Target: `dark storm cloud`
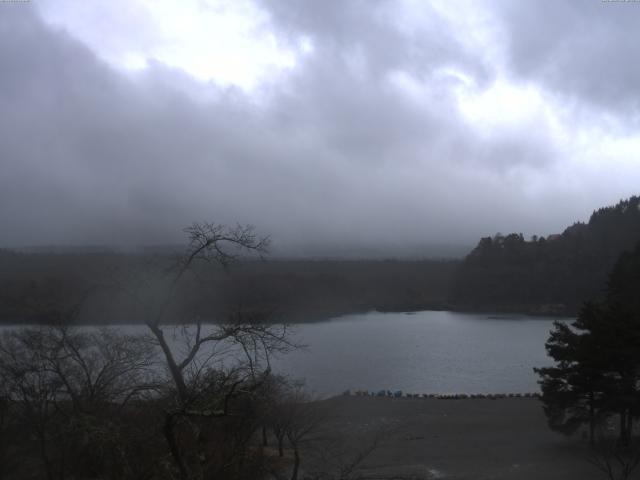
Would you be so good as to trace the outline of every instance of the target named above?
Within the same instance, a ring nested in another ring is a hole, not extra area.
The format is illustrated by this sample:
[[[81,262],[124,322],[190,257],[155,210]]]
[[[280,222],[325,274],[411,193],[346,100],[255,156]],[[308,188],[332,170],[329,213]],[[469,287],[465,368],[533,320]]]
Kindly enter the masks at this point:
[[[615,114],[637,119],[640,109],[640,55],[638,48],[640,42],[640,3],[634,2],[560,0],[556,1],[521,2],[500,1],[494,10],[507,34],[508,62],[514,72],[524,78],[541,82],[548,88],[574,101],[587,103]]]
[[[515,127],[494,138],[479,138],[460,116],[454,89],[460,81],[451,71],[460,71],[471,77],[478,88],[485,87],[493,75],[492,67],[458,39],[459,35],[450,28],[441,14],[424,2],[420,4],[421,22],[417,26],[401,16],[395,15],[397,3],[386,1],[362,2],[344,2],[339,9],[329,2],[269,0],[263,3],[271,14],[275,25],[295,40],[300,36],[309,37],[315,52],[290,79],[288,85],[294,93],[292,102],[286,94],[279,93],[273,107],[284,118],[305,129],[313,128],[320,133],[322,142],[349,161],[408,163],[472,163],[475,167],[501,170],[522,164],[535,167],[554,161],[554,150],[546,144],[544,126],[537,125],[538,132],[520,131]],[[419,89],[420,99],[403,90],[407,85]]]
[[[3,226],[0,244],[93,243],[160,243],[181,240],[180,228],[195,220],[252,223],[281,243],[396,245],[450,241],[471,243],[480,235],[518,230],[546,233],[577,219],[582,191],[560,205],[557,192],[527,193],[533,184],[547,185],[546,174],[561,163],[550,129],[536,118],[483,135],[461,114],[455,90],[460,84],[459,71],[481,91],[495,75],[492,66],[458,37],[434,9],[425,15],[432,20],[417,28],[401,18],[393,18],[390,2],[349,2],[339,11],[324,2],[271,2],[264,4],[282,41],[296,43],[302,35],[310,40],[314,51],[299,58],[295,68],[253,94],[196,82],[184,72],[152,61],[144,72],[126,76],[99,60],[94,53],[66,33],[44,25],[34,10],[23,5],[2,6],[0,21],[0,104],[3,114],[0,118],[0,221]],[[552,206],[554,215],[537,215]]]
[[[260,3],[267,8],[277,26],[286,34],[295,37],[300,34],[306,35],[325,55],[361,56],[373,75],[383,74],[388,71],[399,69],[426,74],[435,66],[464,64],[467,68],[473,65],[479,72],[481,64],[462,48],[454,33],[443,27],[440,14],[424,1],[420,7],[421,17],[426,20],[419,26],[411,25],[406,18],[395,14],[399,11],[397,2],[383,0],[342,2],[338,9],[333,2],[274,0],[267,0]]]

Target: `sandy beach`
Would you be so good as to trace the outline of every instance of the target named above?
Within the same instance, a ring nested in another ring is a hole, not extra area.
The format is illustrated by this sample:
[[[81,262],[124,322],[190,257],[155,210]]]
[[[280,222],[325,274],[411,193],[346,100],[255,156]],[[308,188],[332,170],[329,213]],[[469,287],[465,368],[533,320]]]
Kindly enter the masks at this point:
[[[383,441],[363,464],[368,478],[410,478],[419,479],[440,478],[463,479],[599,479],[604,477],[588,460],[589,453],[587,441],[579,437],[567,438],[549,430],[539,400],[527,398],[449,400],[342,396],[327,400],[326,404],[333,413],[330,421],[332,430],[360,436],[358,441],[365,445],[369,439],[379,436]]]

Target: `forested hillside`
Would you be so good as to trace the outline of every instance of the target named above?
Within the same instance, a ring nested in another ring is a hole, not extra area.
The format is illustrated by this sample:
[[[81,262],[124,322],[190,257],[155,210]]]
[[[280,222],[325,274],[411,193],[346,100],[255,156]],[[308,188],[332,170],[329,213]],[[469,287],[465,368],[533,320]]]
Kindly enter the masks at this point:
[[[525,311],[536,313],[575,313],[580,304],[586,299],[599,297],[602,293],[608,273],[621,253],[632,248],[640,239],[640,197],[634,196],[613,206],[602,208],[594,212],[587,223],[577,223],[567,228],[562,234],[525,240],[522,234],[513,233],[505,236],[484,237],[463,262],[454,281],[452,299],[457,308]]]

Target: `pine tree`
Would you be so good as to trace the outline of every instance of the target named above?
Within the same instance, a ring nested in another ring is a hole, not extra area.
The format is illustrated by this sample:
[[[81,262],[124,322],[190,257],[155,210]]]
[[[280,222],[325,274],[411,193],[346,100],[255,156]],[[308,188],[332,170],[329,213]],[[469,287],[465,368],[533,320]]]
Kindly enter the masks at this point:
[[[546,345],[547,353],[556,362],[553,367],[535,369],[540,378],[544,408],[550,426],[553,430],[568,434],[574,433],[581,425],[588,424],[592,443],[598,420],[614,415],[619,416],[619,437],[621,445],[628,445],[632,435],[633,419],[640,414],[640,244],[631,252],[621,255],[610,275],[605,297],[603,303],[585,302],[576,321],[571,324],[556,322]]]
[[[593,443],[596,424],[603,405],[603,401],[610,386],[597,353],[598,346],[591,331],[603,320],[602,310],[598,304],[590,302],[584,305],[577,320],[570,325],[556,321],[546,346],[549,356],[555,360],[556,366],[534,369],[541,377],[542,400],[550,428],[565,434],[572,434],[584,424],[589,424],[589,440]]]

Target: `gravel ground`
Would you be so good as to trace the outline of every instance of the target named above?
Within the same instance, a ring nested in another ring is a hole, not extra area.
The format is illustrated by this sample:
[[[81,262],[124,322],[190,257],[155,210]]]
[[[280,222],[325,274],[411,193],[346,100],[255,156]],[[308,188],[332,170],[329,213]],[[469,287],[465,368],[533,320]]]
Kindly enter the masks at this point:
[[[365,448],[377,437],[381,444],[365,459],[360,471],[370,478],[408,478],[421,479],[440,478],[463,479],[586,479],[600,479],[604,477],[588,460],[589,453],[587,442],[580,438],[567,438],[549,431],[539,400],[526,398],[446,400],[432,399],[385,398],[344,396],[330,399],[323,402],[331,412],[327,430],[338,438],[350,438],[352,451]]]

